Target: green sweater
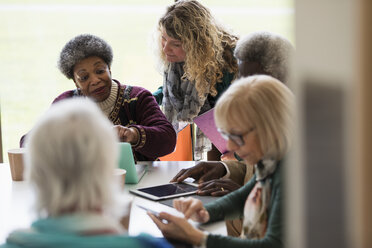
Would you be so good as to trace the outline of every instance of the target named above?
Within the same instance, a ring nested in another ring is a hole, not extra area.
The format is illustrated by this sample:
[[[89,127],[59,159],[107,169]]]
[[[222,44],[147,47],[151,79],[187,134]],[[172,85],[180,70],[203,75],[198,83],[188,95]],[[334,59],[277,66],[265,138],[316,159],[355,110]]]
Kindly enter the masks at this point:
[[[231,247],[243,247],[247,248],[251,247],[260,248],[278,248],[283,247],[282,220],[282,200],[281,167],[279,162],[276,170],[272,176],[272,188],[268,216],[268,226],[264,238],[255,240],[249,239],[243,239],[234,237],[209,234],[207,241],[207,247],[224,247],[222,248]],[[254,176],[243,187],[217,200],[206,205],[205,207],[209,213],[211,222],[227,219],[234,219],[243,216],[243,212],[246,199],[256,183],[256,176]]]

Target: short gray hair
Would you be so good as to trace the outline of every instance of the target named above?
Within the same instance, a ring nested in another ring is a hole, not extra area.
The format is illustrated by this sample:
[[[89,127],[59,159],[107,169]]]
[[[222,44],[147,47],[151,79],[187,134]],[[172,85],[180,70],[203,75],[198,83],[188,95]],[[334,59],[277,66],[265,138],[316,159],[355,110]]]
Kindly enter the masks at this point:
[[[67,78],[72,79],[73,77],[73,67],[81,60],[91,56],[95,56],[99,57],[104,60],[107,65],[111,68],[111,63],[113,59],[113,54],[111,46],[107,42],[100,38],[96,36],[89,34],[83,34],[75,37],[65,44],[60,54],[60,57],[58,63],[58,67],[60,70]]]
[[[269,32],[263,31],[254,32],[240,39],[239,40],[234,51],[234,56],[238,59],[242,61],[256,62],[260,64],[265,72],[271,76],[274,77],[284,83],[286,83],[288,78],[289,70],[290,58],[294,50],[292,44],[285,38],[277,34]]]
[[[27,137],[26,146],[26,176],[36,188],[36,205],[39,215],[56,216],[67,210],[82,211],[88,211],[94,209],[110,209],[115,205],[114,197],[118,188],[117,182],[113,179],[114,169],[117,164],[118,155],[117,138],[111,124],[92,100],[77,98],[62,101],[53,105],[38,122]]]
[[[275,78],[265,75],[257,75],[243,78],[234,82],[224,93],[218,100],[215,109],[215,117],[216,125],[223,130],[227,130],[232,124],[240,129],[244,132],[253,127],[256,129],[258,138],[263,154],[263,159],[267,158],[280,160],[287,153],[292,141],[293,121],[294,96],[288,87]]]

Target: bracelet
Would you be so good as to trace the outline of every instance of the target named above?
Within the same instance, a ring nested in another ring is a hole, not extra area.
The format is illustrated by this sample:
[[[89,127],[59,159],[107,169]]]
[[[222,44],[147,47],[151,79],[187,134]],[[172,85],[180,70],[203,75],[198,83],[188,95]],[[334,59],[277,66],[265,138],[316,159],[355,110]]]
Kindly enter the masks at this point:
[[[134,128],[135,132],[136,131],[138,139],[136,143],[131,146],[136,147],[140,144],[141,140],[141,137],[140,132],[136,127],[132,126],[129,128]]]

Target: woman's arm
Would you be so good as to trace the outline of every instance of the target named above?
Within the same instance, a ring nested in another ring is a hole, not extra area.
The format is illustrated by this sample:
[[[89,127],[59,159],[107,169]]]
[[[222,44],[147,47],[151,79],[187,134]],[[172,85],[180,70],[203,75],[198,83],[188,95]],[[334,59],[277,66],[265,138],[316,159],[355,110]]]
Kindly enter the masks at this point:
[[[207,247],[222,247],[224,248],[228,246],[231,247],[243,247],[247,248],[251,247],[260,248],[278,248],[283,247],[282,236],[282,226],[283,228],[282,219],[282,196],[281,179],[279,170],[273,178],[272,196],[271,205],[269,211],[268,227],[266,232],[264,238],[255,240],[249,239],[242,239],[225,236],[209,234],[207,240]],[[212,219],[211,211],[209,213]],[[253,181],[251,179],[249,183]],[[234,192],[230,194],[234,194]]]
[[[137,91],[132,97],[137,97],[138,99],[136,105],[136,124],[130,125],[132,127],[136,127],[139,131],[141,140],[138,146],[134,147],[135,150],[149,158],[155,159],[158,157],[166,155],[174,151],[176,141],[176,134],[172,126],[163,114],[151,93],[143,88],[137,87]]]
[[[273,203],[270,208],[268,223],[268,228],[264,237],[256,240],[210,234],[207,237],[206,247],[226,248],[227,247],[278,248],[282,247],[282,217],[281,209],[282,197],[279,180],[274,180],[272,193]],[[201,231],[195,228],[185,219],[201,211],[205,211],[200,202],[185,199],[180,201],[184,205],[175,207],[185,214],[185,218],[173,216],[166,213],[160,213],[159,217],[149,214],[152,219],[162,232],[165,237],[177,239],[195,245],[200,245],[204,236]],[[209,213],[210,221],[215,221],[224,217],[232,215],[229,211],[239,213],[243,211],[245,200],[255,184],[255,177],[240,189],[232,193],[221,198],[214,203],[205,206]],[[199,215],[196,220],[207,220],[208,218],[199,218],[203,215]],[[242,201],[244,202],[242,206],[234,204]],[[164,223],[162,220],[168,220]]]
[[[244,162],[236,161],[224,161],[230,173],[230,174],[229,178],[238,184],[243,185],[244,185],[244,179],[246,174],[247,168],[246,164]]]
[[[205,207],[209,213],[210,217],[209,222],[212,222],[227,219],[231,219],[240,218],[243,214],[244,205],[247,198],[250,192],[253,188],[255,184],[255,178],[257,177],[253,177],[248,183],[237,190],[222,197],[217,200],[205,205]]]
[[[226,236],[217,235],[209,234],[207,240],[207,247],[223,247],[221,248],[230,247],[242,247],[247,248],[251,247],[258,248],[279,248],[283,246],[282,239],[282,228],[281,207],[280,207],[282,199],[281,198],[281,193],[278,193],[273,201],[275,201],[270,212],[270,216],[267,230],[264,238],[255,240],[249,239],[244,239]]]

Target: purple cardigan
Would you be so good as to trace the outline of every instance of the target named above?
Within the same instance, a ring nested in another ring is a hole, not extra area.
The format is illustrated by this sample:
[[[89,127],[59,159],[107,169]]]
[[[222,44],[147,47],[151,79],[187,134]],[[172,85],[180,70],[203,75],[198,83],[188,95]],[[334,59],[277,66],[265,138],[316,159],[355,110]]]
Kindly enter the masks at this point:
[[[174,150],[176,142],[176,134],[172,126],[160,109],[152,94],[147,90],[141,87],[125,85],[120,84],[117,80],[114,80],[119,86],[117,99],[114,108],[108,117],[111,122],[115,125],[119,125],[137,128],[140,134],[140,142],[135,146],[133,146],[135,158],[139,161],[151,161],[155,160],[159,157],[169,154]],[[53,102],[54,103],[69,98],[82,96],[77,89],[67,91],[58,96]],[[21,147],[23,146],[24,136],[20,140]]]

